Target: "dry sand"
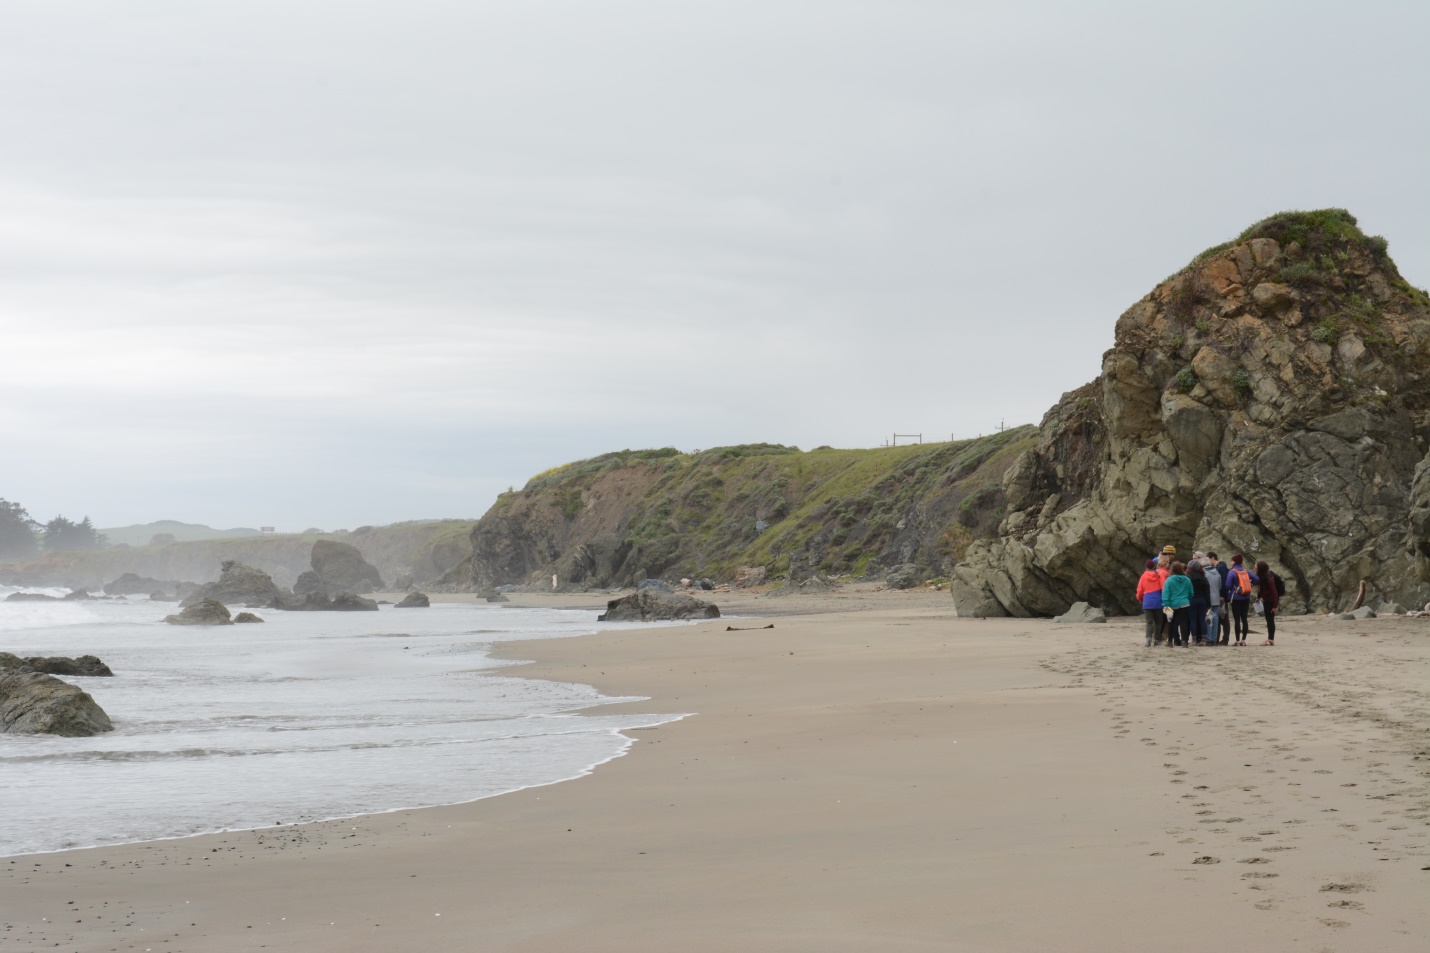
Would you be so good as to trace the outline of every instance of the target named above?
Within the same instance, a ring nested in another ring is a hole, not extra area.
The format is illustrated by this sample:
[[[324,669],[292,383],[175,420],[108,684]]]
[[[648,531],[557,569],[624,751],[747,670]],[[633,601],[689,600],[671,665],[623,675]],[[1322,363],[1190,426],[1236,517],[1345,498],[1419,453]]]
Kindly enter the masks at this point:
[[[1277,649],[1143,649],[1139,622],[1063,627],[1042,620],[955,620],[945,594],[862,594],[781,599],[778,611],[826,610],[823,614],[621,631],[577,639],[507,644],[501,652],[538,660],[525,675],[591,683],[612,694],[651,696],[628,710],[694,713],[684,720],[639,732],[632,752],[577,780],[464,805],[162,842],[4,860],[1,950],[108,951],[809,951],[1425,951],[1430,944],[1429,619],[1333,623],[1316,619],[1284,620]],[[730,594],[726,610],[772,609],[774,601]],[[550,596],[524,601],[589,604],[590,598]]]

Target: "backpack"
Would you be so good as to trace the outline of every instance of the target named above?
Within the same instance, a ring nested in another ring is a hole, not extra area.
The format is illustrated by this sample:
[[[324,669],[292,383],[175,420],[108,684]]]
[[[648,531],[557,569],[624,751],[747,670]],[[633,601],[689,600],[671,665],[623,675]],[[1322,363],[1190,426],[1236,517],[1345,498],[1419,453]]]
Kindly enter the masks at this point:
[[[1279,598],[1282,597],[1286,594],[1286,586],[1284,580],[1277,574],[1271,572],[1271,575]]]
[[[1243,568],[1236,568],[1231,571],[1237,578],[1238,591],[1244,596],[1249,596],[1252,589],[1249,572]]]

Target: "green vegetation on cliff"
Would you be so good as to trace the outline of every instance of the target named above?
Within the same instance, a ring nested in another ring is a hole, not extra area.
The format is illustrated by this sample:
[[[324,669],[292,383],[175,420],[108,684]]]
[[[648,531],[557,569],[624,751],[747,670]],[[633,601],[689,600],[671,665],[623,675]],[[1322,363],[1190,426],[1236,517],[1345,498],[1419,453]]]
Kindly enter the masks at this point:
[[[648,575],[683,575],[729,579],[740,565],[761,565],[774,574],[819,572],[863,575],[910,563],[931,576],[945,573],[974,539],[993,537],[1002,514],[1001,474],[1034,437],[1036,430],[1029,425],[973,440],[860,450],[820,449],[808,452],[775,444],[747,444],[686,454],[671,448],[616,452],[554,468],[532,478],[522,490],[503,494],[473,531],[474,577],[479,585],[530,582],[553,573],[570,586],[626,584]]]

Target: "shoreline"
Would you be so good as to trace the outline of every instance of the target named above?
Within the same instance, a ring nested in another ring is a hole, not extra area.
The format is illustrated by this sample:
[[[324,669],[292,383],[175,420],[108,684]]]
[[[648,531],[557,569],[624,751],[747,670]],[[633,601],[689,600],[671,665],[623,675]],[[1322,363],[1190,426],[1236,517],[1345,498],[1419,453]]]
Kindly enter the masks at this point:
[[[772,617],[777,628],[726,632],[724,619],[659,629],[630,629],[494,646],[493,657],[532,659],[502,674],[594,684],[603,694],[648,697],[585,709],[694,716],[626,733],[638,742],[591,774],[474,802],[233,833],[39,855],[39,869],[5,858],[6,892],[13,900],[0,948],[374,950],[415,943],[434,950],[701,949],[1181,950],[1227,941],[1262,949],[1418,949],[1430,925],[1424,906],[1427,787],[1408,740],[1425,728],[1425,693],[1413,674],[1430,656],[1412,620],[1375,620],[1359,625],[1285,619],[1280,653],[1142,650],[1139,621],[1064,627],[1041,620],[956,620],[944,594],[864,594],[883,609]],[[1240,727],[1164,713],[1168,696],[1205,706],[1251,705]],[[1398,712],[1369,719],[1328,701],[1368,687]],[[841,606],[823,596],[782,599],[804,609]],[[1217,914],[1189,901],[1205,888]]]

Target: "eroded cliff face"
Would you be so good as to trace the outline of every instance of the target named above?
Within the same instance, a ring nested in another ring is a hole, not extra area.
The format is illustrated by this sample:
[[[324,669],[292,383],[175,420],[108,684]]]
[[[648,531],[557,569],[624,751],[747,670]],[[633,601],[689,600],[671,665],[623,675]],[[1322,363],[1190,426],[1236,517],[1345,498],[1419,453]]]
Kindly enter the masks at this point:
[[[764,444],[717,448],[690,455],[672,450],[624,451],[560,467],[534,478],[520,491],[504,494],[472,530],[472,584],[479,592],[504,584],[549,586],[553,574],[563,590],[631,585],[649,576],[732,578],[740,566],[757,566],[802,580],[815,572],[883,577],[899,566],[920,580],[946,574],[971,541],[993,534],[1004,509],[1001,481],[1004,470],[1034,436],[1029,426],[968,441],[864,450],[819,449],[814,451]]]
[[[1210,250],[1128,309],[1117,321],[1115,346],[1104,355],[1100,379],[1065,396],[1042,421],[1038,444],[1009,467],[1003,486],[1009,510],[996,539],[975,544],[955,572],[951,589],[959,615],[1053,615],[1081,599],[1114,611],[1137,611],[1133,593],[1144,560],[1169,543],[1184,555],[1197,548],[1267,560],[1289,585],[1283,612],[1339,609],[1364,578],[1374,599],[1420,605],[1430,599],[1430,463],[1425,456],[1430,421],[1430,298],[1403,280],[1379,238],[1366,237],[1343,210],[1277,215],[1250,228],[1236,242]]]

